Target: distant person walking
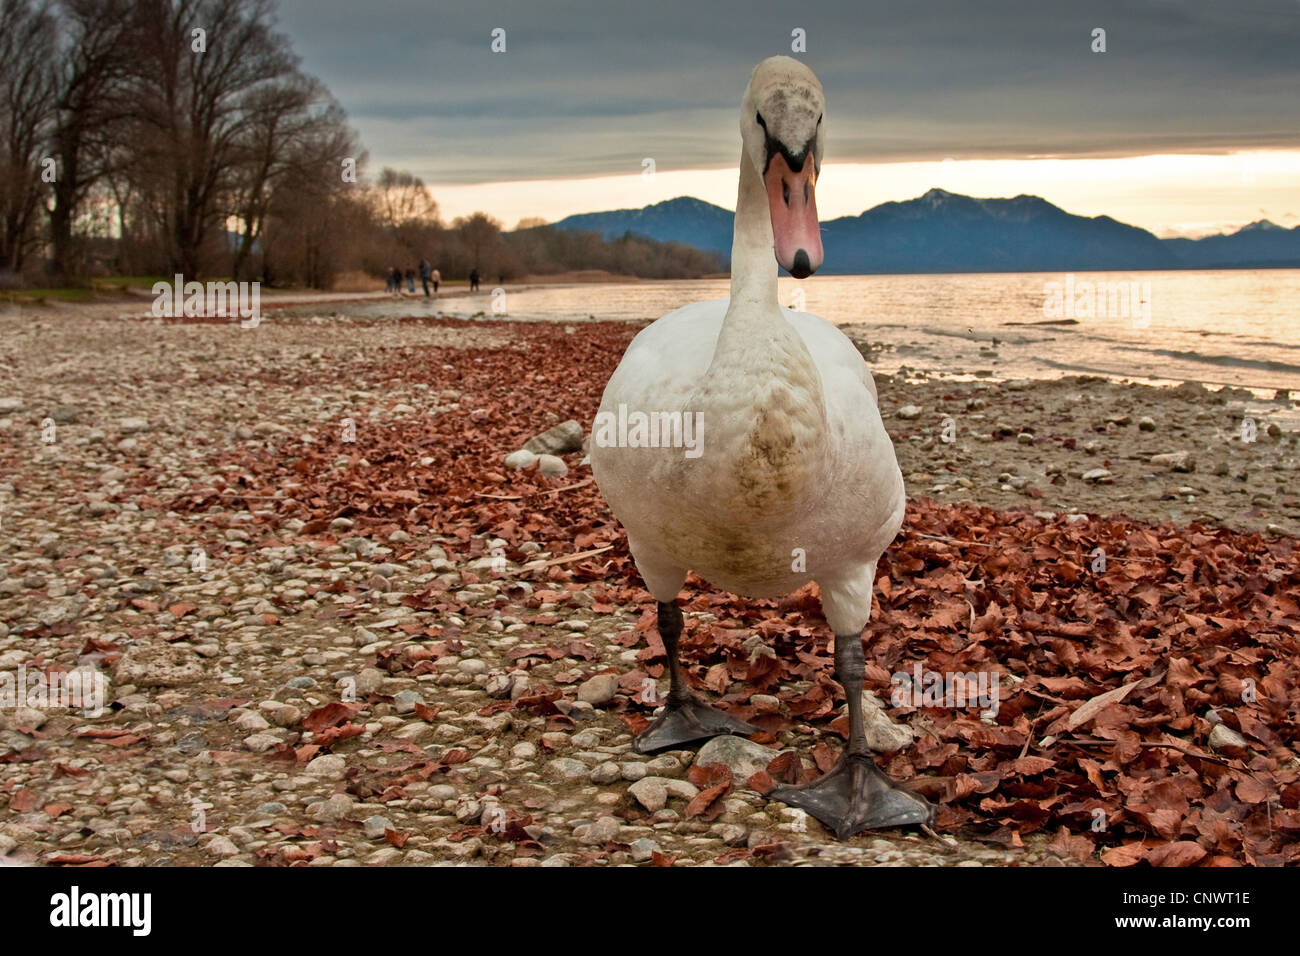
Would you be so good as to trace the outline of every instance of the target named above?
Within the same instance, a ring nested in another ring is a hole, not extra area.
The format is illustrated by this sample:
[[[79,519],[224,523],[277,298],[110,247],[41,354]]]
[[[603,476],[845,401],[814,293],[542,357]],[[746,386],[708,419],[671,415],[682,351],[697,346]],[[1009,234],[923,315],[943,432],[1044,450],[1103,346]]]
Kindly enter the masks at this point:
[[[479,290],[480,275],[478,269],[474,267],[469,275],[470,291],[474,292]]]
[[[437,296],[441,278],[440,271],[434,267],[431,274],[431,278],[435,297]]]
[[[410,268],[405,269],[405,276],[409,292],[414,294],[415,290],[415,271]]]
[[[419,264],[419,273],[424,293],[426,297],[430,297],[430,284],[432,277],[432,269],[431,265],[427,259],[422,259]]]
[[[391,266],[387,268],[386,277],[386,292],[390,294],[394,292],[397,284],[396,274],[396,270]]]

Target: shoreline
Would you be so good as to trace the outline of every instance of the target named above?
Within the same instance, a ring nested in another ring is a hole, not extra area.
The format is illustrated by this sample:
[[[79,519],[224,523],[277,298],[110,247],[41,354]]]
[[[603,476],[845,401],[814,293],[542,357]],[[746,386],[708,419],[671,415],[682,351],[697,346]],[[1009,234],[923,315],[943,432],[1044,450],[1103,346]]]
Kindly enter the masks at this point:
[[[882,364],[883,353],[894,351],[895,345],[882,345],[871,337],[875,326],[855,323],[840,323],[836,326],[859,348],[875,376],[903,374],[917,383],[938,380],[954,383],[984,383],[1003,386],[1024,381],[1051,383],[1073,378],[1099,378],[1117,385],[1135,385],[1167,390],[1195,383],[1235,401],[1255,401],[1256,411],[1277,418],[1287,429],[1300,428],[1300,389],[1285,389],[1272,384],[1236,383],[1201,377],[1169,377],[1119,372],[1085,366],[1013,370],[982,369],[971,372],[956,362],[923,365],[915,358]],[[471,299],[468,290],[447,293],[445,285],[440,295],[426,300],[421,293],[403,293],[400,298],[386,292],[309,292],[296,290],[262,293],[267,319],[274,321],[277,313],[292,310],[287,317],[294,320],[306,319],[301,310],[312,307],[355,303],[374,304],[402,301],[432,309],[419,315],[379,316],[331,314],[319,317],[328,321],[371,323],[400,323],[406,319],[448,319],[490,323],[567,325],[573,323],[608,322],[643,328],[655,319],[600,319],[576,315],[562,319],[490,313],[491,289],[478,292],[487,307],[470,313],[440,311],[440,302]],[[20,316],[26,309],[42,317],[57,318],[60,314],[110,320],[163,321],[147,313],[123,313],[122,305],[149,300],[148,294],[124,294],[84,302],[0,303],[0,316]],[[508,288],[513,293],[587,285],[581,281],[548,281]],[[981,344],[986,336],[952,331],[928,332]],[[1061,325],[1060,320],[1029,323],[1005,322],[1006,327]],[[670,281],[627,278],[632,283]],[[592,279],[598,284],[607,280]]]

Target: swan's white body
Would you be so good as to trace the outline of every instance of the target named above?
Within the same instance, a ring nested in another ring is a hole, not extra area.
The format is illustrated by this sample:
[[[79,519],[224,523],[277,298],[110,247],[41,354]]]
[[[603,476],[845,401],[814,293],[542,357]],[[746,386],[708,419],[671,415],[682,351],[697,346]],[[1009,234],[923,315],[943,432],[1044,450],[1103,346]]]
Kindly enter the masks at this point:
[[[742,102],[740,185],[735,222],[730,300],[692,304],[663,317],[637,334],[606,387],[590,445],[594,475],[607,500],[625,526],[634,560],[658,606],[658,627],[668,662],[670,691],[661,713],[633,741],[640,754],[675,747],[727,733],[752,735],[760,728],[703,704],[690,690],[678,657],[683,618],[675,600],[689,570],[740,596],[774,597],[816,580],[835,641],[835,675],[845,692],[849,721],[849,744],[835,765],[813,784],[776,787],[769,797],[812,813],[843,839],[863,829],[930,823],[934,808],[884,775],[870,754],[861,695],[865,669],[860,633],[869,619],[877,560],[901,527],[905,504],[902,476],[878,409],[876,385],[859,351],[836,327],[812,314],[784,310],[777,303],[776,263],[801,279],[815,272],[823,257],[813,192],[822,156],[824,96],[812,70],[789,57],[771,57],[756,66]]]
[[[764,61],[752,76],[741,107],[742,157],[732,256],[731,299],[689,305],[663,317],[637,334],[604,391],[601,414],[617,415],[620,410],[696,415],[703,428],[698,457],[688,457],[680,447],[630,447],[602,443],[595,429],[590,451],[594,475],[610,506],[626,528],[633,557],[651,593],[660,602],[674,602],[689,569],[719,587],[744,596],[772,598],[816,580],[827,620],[836,635],[859,634],[868,620],[877,560],[901,526],[906,501],[901,474],[878,408],[876,385],[859,351],[837,328],[819,316],[780,308],[777,299],[777,257],[790,269],[795,246],[811,248],[812,270],[820,263],[821,251],[811,194],[822,149],[824,101],[815,77],[801,63],[780,57]],[[800,213],[809,231],[786,225]],[[807,143],[800,157],[789,156],[791,144]]]
[[[905,503],[902,478],[878,409],[875,383],[859,351],[834,325],[815,315],[778,308],[775,302],[775,267],[769,247],[765,263],[772,272],[772,302],[740,299],[690,304],[661,318],[637,334],[604,391],[601,410],[616,415],[620,404],[632,410],[697,413],[703,426],[699,458],[687,458],[681,448],[605,447],[591,443],[592,468],[601,490],[628,532],[630,550],[649,590],[658,601],[673,602],[690,569],[714,585],[743,596],[770,597],[787,593],[814,579],[820,585],[824,612],[835,634],[859,634],[868,619],[877,560],[901,526]]]

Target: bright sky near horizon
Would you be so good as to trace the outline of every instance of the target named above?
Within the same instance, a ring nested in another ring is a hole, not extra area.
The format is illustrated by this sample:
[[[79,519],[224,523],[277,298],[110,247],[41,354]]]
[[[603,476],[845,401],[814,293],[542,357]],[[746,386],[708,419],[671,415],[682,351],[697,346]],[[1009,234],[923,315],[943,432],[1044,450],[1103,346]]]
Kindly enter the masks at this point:
[[[1300,226],[1300,150],[1243,151],[1224,155],[1159,155],[1098,159],[985,160],[867,164],[826,162],[818,186],[818,211],[822,221],[858,214],[880,203],[915,198],[933,187],[977,197],[1008,197],[1024,193],[1037,195],[1078,216],[1104,215],[1154,231],[1160,237],[1197,236],[1232,230],[1262,218],[1287,227]],[[736,166],[719,169],[657,170],[653,179],[637,174],[558,180],[522,180],[440,186],[435,191],[445,218],[481,210],[489,210],[511,228],[524,217],[540,217],[552,222],[575,213],[639,207],[686,194],[733,210],[737,185]]]
[[[1036,194],[1076,215],[1108,215],[1167,237],[1229,231],[1263,217],[1287,227],[1300,225],[1300,6],[1296,0],[1096,0],[1086,5],[1050,0],[930,0],[885,5],[833,0],[793,8],[782,0],[749,0],[745,5],[669,0],[646,4],[479,0],[473,4],[411,0],[373,0],[361,11],[352,0],[279,0],[280,21],[308,70],[325,81],[346,109],[369,151],[371,173],[386,165],[409,170],[427,182],[447,219],[482,209],[511,227],[525,216],[555,220],[574,213],[640,206],[685,194],[733,208],[739,147],[736,104],[753,63],[770,53],[789,52],[794,28],[804,32],[807,59],[827,88],[828,153],[817,201],[822,220],[860,213],[882,201],[911,199],[934,187],[979,197]],[[491,51],[493,30],[504,30],[505,52]],[[657,163],[653,181],[641,175],[645,156]],[[1094,52],[1096,29],[1105,29],[1105,52]]]

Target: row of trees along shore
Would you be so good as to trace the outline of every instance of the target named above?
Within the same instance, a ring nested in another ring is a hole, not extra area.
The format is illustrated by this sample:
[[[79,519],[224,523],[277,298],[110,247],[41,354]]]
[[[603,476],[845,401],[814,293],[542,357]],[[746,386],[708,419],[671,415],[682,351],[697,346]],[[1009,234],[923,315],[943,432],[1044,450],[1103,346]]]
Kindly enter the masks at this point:
[[[78,285],[100,276],[224,276],[330,289],[341,278],[380,278],[390,265],[408,269],[426,257],[449,279],[478,268],[487,280],[591,269],[655,278],[693,277],[721,270],[721,260],[691,247],[629,235],[612,240],[526,221],[509,233],[484,212],[444,223],[429,188],[412,174],[387,168],[368,177],[366,151],[339,104],[320,80],[304,73],[287,37],[276,30],[273,0],[0,0],[0,286]]]

